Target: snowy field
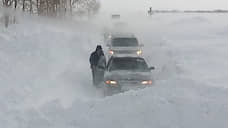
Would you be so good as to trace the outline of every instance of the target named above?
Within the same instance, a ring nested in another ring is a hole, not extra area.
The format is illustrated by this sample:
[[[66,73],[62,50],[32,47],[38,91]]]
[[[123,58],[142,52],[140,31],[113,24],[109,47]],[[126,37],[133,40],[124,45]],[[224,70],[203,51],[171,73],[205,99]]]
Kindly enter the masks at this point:
[[[130,91],[109,97],[104,97],[101,91],[94,88],[91,83],[91,74],[89,66],[89,55],[95,48],[96,44],[104,44],[102,33],[107,24],[111,24],[104,18],[97,17],[89,22],[85,21],[56,21],[49,19],[26,16],[19,16],[17,24],[11,25],[7,30],[0,23],[0,128],[109,128],[222,128],[228,128],[228,75],[227,71],[228,67],[228,19],[226,14],[158,14],[151,17],[140,15],[134,15],[127,17],[128,31],[134,32],[142,43],[145,45],[144,51],[144,55],[151,66],[155,66],[157,70],[153,71],[154,83],[153,87],[135,91]]]

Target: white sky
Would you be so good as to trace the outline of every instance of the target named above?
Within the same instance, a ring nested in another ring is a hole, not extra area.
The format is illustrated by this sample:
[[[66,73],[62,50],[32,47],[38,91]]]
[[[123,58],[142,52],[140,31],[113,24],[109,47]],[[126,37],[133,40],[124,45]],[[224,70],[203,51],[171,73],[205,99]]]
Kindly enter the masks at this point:
[[[101,10],[104,11],[104,10],[109,12],[128,11],[147,11],[150,6],[152,6],[154,10],[155,9],[177,9],[181,10],[190,9],[228,9],[228,0],[100,0],[101,2]]]

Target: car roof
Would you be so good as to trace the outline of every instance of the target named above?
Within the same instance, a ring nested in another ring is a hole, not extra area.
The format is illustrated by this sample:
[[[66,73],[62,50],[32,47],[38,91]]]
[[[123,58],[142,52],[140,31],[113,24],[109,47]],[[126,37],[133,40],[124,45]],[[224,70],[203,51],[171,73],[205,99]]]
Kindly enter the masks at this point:
[[[133,59],[140,59],[145,61],[146,60],[142,57],[134,57],[130,56],[124,57],[119,57],[113,56],[108,60],[111,61],[109,60],[120,59],[128,59],[126,60],[130,59],[128,60]]]
[[[135,60],[139,61],[140,60],[144,62],[145,62],[146,66],[147,64],[146,60],[142,57],[117,57],[111,56],[113,57],[109,58],[107,65],[107,67],[110,67],[111,66],[111,62],[112,64],[114,59],[116,61],[124,59],[127,60]]]
[[[134,34],[130,33],[111,33],[111,37],[112,39],[115,38],[136,38]]]

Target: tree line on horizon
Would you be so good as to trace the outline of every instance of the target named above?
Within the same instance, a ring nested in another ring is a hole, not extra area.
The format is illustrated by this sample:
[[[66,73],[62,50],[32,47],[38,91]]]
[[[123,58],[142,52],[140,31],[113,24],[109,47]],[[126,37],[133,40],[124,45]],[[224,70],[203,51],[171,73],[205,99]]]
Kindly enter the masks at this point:
[[[100,4],[98,0],[1,0],[2,6],[6,8],[11,8],[13,9],[40,15],[49,16],[54,16],[52,17],[58,16],[62,16],[68,13],[69,14],[88,15],[93,15],[97,13],[100,7]]]

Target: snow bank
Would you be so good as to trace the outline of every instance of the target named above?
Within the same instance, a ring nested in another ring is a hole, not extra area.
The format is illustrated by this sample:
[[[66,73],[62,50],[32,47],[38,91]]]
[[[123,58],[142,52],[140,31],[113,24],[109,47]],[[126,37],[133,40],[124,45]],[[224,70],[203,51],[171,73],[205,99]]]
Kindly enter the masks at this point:
[[[100,127],[103,128],[109,127],[117,128],[116,127],[124,128],[128,127],[135,128],[141,127],[146,128],[154,127],[159,128],[190,128],[194,127],[207,128],[225,128],[228,126],[227,121],[228,105],[227,96],[228,98],[227,82],[225,69],[227,69],[227,37],[221,34],[216,34],[222,30],[226,23],[220,24],[219,20],[225,20],[227,18],[216,16],[217,21],[214,20],[215,15],[197,16],[209,22],[196,29],[196,22],[195,15],[188,18],[195,21],[187,27],[181,28],[186,24],[181,24],[169,25],[173,22],[188,16],[184,15],[156,15],[153,17],[144,17],[133,20],[135,18],[130,17],[128,23],[131,28],[129,31],[136,33],[140,41],[145,44],[144,55],[151,66],[155,66],[157,70],[152,73],[156,81],[153,87],[135,91],[130,91],[109,97],[103,97],[102,92],[94,88],[91,84],[91,77],[88,60],[90,52],[94,50],[96,44],[102,42],[102,25],[106,24],[102,19],[92,22],[87,22],[57,21],[50,19],[39,19],[36,17],[23,16],[16,25],[11,25],[8,29],[0,28],[0,35],[0,127],[7,128],[82,128]]]
[[[203,87],[191,80],[185,80],[176,78],[175,82],[172,80],[162,81],[156,86],[139,91],[131,91],[111,97],[107,97],[103,99],[99,99],[86,102],[79,100],[75,100],[72,106],[68,108],[63,108],[58,100],[52,101],[37,109],[30,108],[25,111],[4,111],[6,116],[4,117],[6,125],[4,126],[13,127],[24,127],[45,128],[56,127],[54,128],[71,127],[87,128],[94,127],[122,127],[120,128],[131,127],[135,128],[140,127],[150,128],[148,127],[160,127],[158,128],[166,127],[170,128],[175,127],[184,127],[188,128],[195,127],[211,128],[218,127],[224,128],[227,127],[226,119],[227,119],[228,105],[228,101],[223,97],[227,97],[228,92],[218,88],[207,88]]]
[[[86,30],[78,25],[70,29],[66,27],[61,27],[60,23],[53,22],[53,25],[48,19],[46,24],[42,21],[39,23],[33,20],[24,22],[21,18],[21,24],[14,25],[7,29],[1,29],[0,39],[1,39],[0,51],[1,67],[0,77],[1,85],[5,88],[1,89],[2,100],[5,99],[4,95],[9,95],[9,100],[5,100],[4,102],[8,102],[12,97],[12,100],[16,100],[16,106],[25,104],[37,106],[37,104],[42,104],[43,100],[52,100],[56,98],[65,98],[68,100],[61,100],[70,103],[71,98],[75,93],[80,100],[83,96],[92,95],[93,97],[94,90],[90,83],[91,79],[89,70],[88,57],[90,53],[87,51],[92,51],[95,46],[95,42],[100,42],[96,35],[101,35],[98,33],[94,34],[94,30]],[[91,93],[83,93],[83,89],[85,91],[91,90]]]

